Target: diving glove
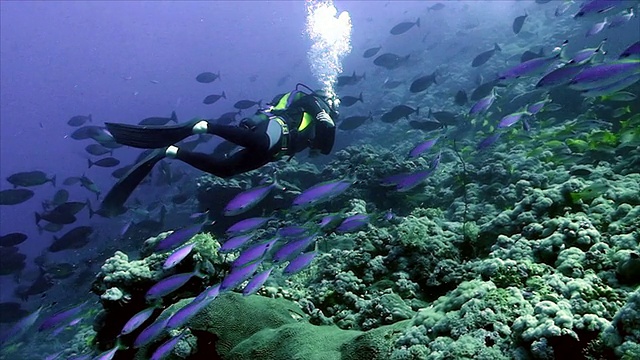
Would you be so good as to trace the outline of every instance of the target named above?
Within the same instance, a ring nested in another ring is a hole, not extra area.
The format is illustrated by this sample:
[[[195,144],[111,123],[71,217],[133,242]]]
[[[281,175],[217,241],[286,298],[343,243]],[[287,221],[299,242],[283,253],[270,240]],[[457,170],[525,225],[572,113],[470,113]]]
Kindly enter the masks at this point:
[[[323,110],[316,115],[316,120],[320,121],[325,126],[329,128],[331,128],[335,127],[335,124],[331,117]]]

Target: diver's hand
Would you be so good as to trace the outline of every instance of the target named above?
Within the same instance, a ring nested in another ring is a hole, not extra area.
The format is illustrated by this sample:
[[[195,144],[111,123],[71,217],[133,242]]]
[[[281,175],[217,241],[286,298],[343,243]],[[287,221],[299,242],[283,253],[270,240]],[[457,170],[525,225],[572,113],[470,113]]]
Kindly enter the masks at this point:
[[[331,117],[323,110],[316,115],[316,120],[317,120],[324,123],[324,125],[330,128],[336,127],[335,126],[335,124]]]

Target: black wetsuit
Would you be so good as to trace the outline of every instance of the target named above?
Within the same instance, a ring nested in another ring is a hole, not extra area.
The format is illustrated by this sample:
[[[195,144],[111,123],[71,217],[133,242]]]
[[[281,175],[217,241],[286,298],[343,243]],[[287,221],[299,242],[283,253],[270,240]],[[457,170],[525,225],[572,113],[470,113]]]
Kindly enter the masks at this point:
[[[335,126],[331,121],[327,121],[330,116],[334,123],[337,119],[337,112],[330,110],[328,102],[319,97],[294,91],[282,97],[273,109],[261,110],[251,117],[243,119],[239,126],[221,125],[208,121],[205,129],[197,130],[219,136],[244,148],[225,157],[208,154],[193,152],[177,147],[177,151],[173,157],[205,172],[221,177],[228,177],[256,169],[270,162],[275,161],[285,156],[291,156],[307,148],[315,149],[324,154],[329,154],[333,146],[335,138]],[[98,213],[104,216],[111,216],[123,213],[126,209],[124,204],[133,191],[148,174],[156,163],[167,156],[168,146],[194,134],[194,130],[201,120],[194,120],[190,122],[173,126],[146,126],[106,123],[107,127],[116,141],[122,144],[139,148],[152,148],[157,149],[129,170],[112,188],[105,197]],[[317,117],[323,111],[327,113]]]
[[[291,156],[307,148],[316,149],[323,154],[329,154],[333,146],[335,138],[335,127],[318,126],[317,115],[323,111],[331,114],[325,102],[312,95],[304,95],[285,109],[265,112],[259,111],[253,116],[242,120],[239,126],[221,125],[208,121],[207,133],[219,136],[243,148],[227,157],[218,156],[179,149],[175,158],[205,172],[221,177],[229,177],[259,168],[270,162],[278,160],[285,155]],[[282,126],[278,123],[279,135],[276,140],[273,133],[275,121],[269,116],[277,116],[286,123],[289,133],[284,135]],[[303,119],[304,112],[312,117],[311,123],[299,132],[298,129]],[[283,141],[288,145],[283,149]]]

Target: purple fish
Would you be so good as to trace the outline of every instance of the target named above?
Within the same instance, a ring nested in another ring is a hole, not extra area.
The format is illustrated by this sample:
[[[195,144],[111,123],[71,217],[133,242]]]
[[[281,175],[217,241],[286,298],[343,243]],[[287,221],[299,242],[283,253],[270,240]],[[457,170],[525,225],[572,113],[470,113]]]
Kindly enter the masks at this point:
[[[142,310],[133,316],[123,327],[120,334],[122,335],[126,335],[136,330],[145,322],[150,318],[154,311],[156,307],[152,307]]]
[[[241,234],[256,230],[265,224],[269,221],[273,219],[272,217],[253,217],[255,218],[250,218],[242,220],[229,227],[226,232],[229,234]]]
[[[611,17],[609,23],[608,28],[616,28],[626,24],[627,23],[632,19],[634,15],[632,6],[625,11],[623,11]]]
[[[403,174],[403,178],[397,183],[396,188],[397,192],[406,192],[412,189],[421,183],[432,174],[433,170],[429,169],[427,170],[422,170],[416,171],[412,173],[407,173]]]
[[[426,151],[430,150],[437,142],[439,138],[440,137],[436,137],[436,138],[428,140],[419,144],[412,149],[409,153],[410,157],[414,158],[418,156]]]
[[[527,107],[526,111],[530,113],[532,115],[534,115],[540,112],[544,107],[547,103],[551,102],[551,99],[547,96],[546,98],[542,100],[529,105]]]
[[[266,281],[274,268],[272,268],[257,274],[252,278],[243,290],[243,295],[248,296],[254,293],[260,289]]]
[[[277,242],[278,238],[255,245],[250,247],[240,254],[232,264],[232,267],[235,268],[240,267],[248,263],[258,259],[262,257],[267,251],[271,249],[273,245]]]
[[[66,321],[71,318],[76,316],[82,312],[86,303],[86,302],[66,310],[61,311],[49,317],[42,322],[37,331],[41,331],[53,328]]]
[[[220,288],[220,284],[216,284],[218,285],[214,285],[210,286],[203,291],[199,296],[200,300],[209,299],[215,299],[219,294]]]
[[[261,260],[255,262],[239,268],[234,268],[222,281],[220,287],[220,291],[225,291],[233,289],[252,276],[263,261]]]
[[[472,107],[469,112],[469,115],[479,115],[487,111],[491,106],[495,100],[496,98],[495,90],[493,89],[492,88],[492,92],[487,96],[477,101]]]
[[[116,352],[120,349],[118,345],[115,346],[115,347],[100,354],[94,358],[92,359],[97,360],[110,360],[114,357]]]
[[[191,253],[196,244],[192,243],[178,249],[169,256],[166,260],[163,265],[163,269],[166,270],[171,269],[179,263]]]
[[[82,355],[72,356],[67,358],[66,360],[88,360],[92,358],[90,354],[80,354]]]
[[[345,180],[338,182],[334,188],[333,189],[333,194],[328,200],[332,199],[336,196],[343,193],[345,191],[352,185],[355,183],[355,179],[351,179],[353,180]]]
[[[389,209],[384,213],[383,218],[386,221],[392,221],[397,218],[396,217],[396,216],[391,209]]]
[[[562,85],[566,84],[571,81],[574,77],[584,70],[588,66],[588,62],[581,64],[568,64],[553,70],[546,74],[540,79],[536,85],[537,88],[546,87],[550,87]]]
[[[131,225],[132,225],[133,221],[128,221],[123,227],[120,232],[120,236],[124,236],[126,232],[127,232]]]
[[[189,303],[174,313],[171,317],[166,326],[167,330],[172,330],[180,327],[185,324],[201,311],[204,307],[208,306],[210,302],[205,299],[201,300],[194,299]]]
[[[315,242],[316,238],[315,234],[305,238],[289,242],[276,251],[273,256],[272,259],[273,262],[282,262],[290,260],[306,249],[310,245]]]
[[[59,359],[62,354],[65,350],[62,350],[58,352],[47,356],[44,360],[55,360]]]
[[[229,216],[233,216],[241,214],[249,210],[255,206],[267,196],[275,187],[281,187],[275,180],[272,184],[260,186],[244,191],[235,196],[232,200],[228,202],[223,211],[224,215]]]
[[[204,219],[207,215],[208,217],[209,210],[205,210],[207,211],[194,213],[188,217],[193,220],[195,220],[196,219],[204,221]]]
[[[155,248],[156,251],[160,252],[172,249],[188,241],[200,231],[202,224],[197,224],[191,226],[180,229],[173,232],[164,239],[157,244]]]
[[[277,233],[279,237],[286,238],[292,238],[303,235],[307,230],[308,229],[300,227],[292,226],[288,226],[290,227],[286,227],[278,229]]]
[[[133,346],[134,348],[138,348],[148,344],[154,340],[164,331],[167,324],[170,318],[168,316],[161,319],[159,318],[142,331],[135,340]]]
[[[227,253],[236,250],[241,247],[246,243],[253,238],[254,234],[253,233],[249,234],[239,235],[228,239],[224,243],[219,250],[220,253]]]
[[[640,73],[638,73],[605,86],[595,88],[583,91],[582,90],[581,96],[588,97],[594,97],[610,95],[622,90],[634,84],[640,80]]]
[[[175,329],[182,326],[201,311],[204,308],[210,304],[219,294],[220,288],[220,284],[217,284],[206,289],[189,303],[180,309],[171,316],[166,327],[169,330]]]
[[[540,58],[536,58],[526,61],[515,66],[503,72],[498,75],[500,80],[516,79],[525,76],[530,76],[542,72],[548,68],[555,61],[560,58],[561,52],[553,56]]]
[[[311,264],[312,260],[314,259],[317,254],[317,251],[310,252],[301,254],[290,262],[283,271],[283,275],[291,275],[296,273],[302,270]]]
[[[439,151],[438,153],[431,162],[430,165],[430,170],[433,171],[439,166],[441,159],[442,155],[442,151]]]
[[[608,23],[607,17],[601,22],[593,24],[587,32],[586,31],[585,37],[589,37],[597,34],[601,32],[605,27]]]
[[[603,64],[599,64],[585,69],[573,78],[569,83],[569,87],[578,90],[587,90],[607,86],[636,74],[640,71],[640,61],[629,61],[627,60]]]
[[[343,220],[344,216],[340,214],[331,214],[333,215],[328,215],[323,217],[320,221],[319,224],[321,230],[327,232],[334,230]]]
[[[531,129],[531,127],[528,121],[526,120],[528,119],[523,119],[523,127],[524,131],[529,132]]]
[[[184,336],[184,332],[179,334],[179,335],[168,340],[158,347],[151,356],[150,360],[161,360],[168,356],[182,338]]]
[[[480,142],[477,146],[477,150],[483,150],[488,148],[494,144],[500,138],[501,134],[502,133],[493,133]]]
[[[168,277],[161,280],[157,283],[152,286],[147,292],[145,296],[146,300],[149,301],[159,299],[169,294],[183,286],[187,282],[196,274],[194,273],[180,273]]]
[[[365,214],[356,214],[346,218],[337,228],[336,231],[339,233],[348,233],[357,231],[361,229],[366,226],[369,222],[369,216]]]
[[[635,59],[640,58],[640,41],[637,41],[624,50],[619,57],[619,59]]]
[[[573,5],[573,1],[565,1],[556,8],[554,15],[557,17],[561,16]]]
[[[602,49],[607,39],[603,39],[597,48],[587,48],[579,51],[575,54],[573,56],[569,62],[571,64],[581,64],[589,62],[597,53],[602,53]]]
[[[430,164],[430,168],[426,170],[422,170],[410,173],[404,173],[390,176],[383,179],[381,183],[383,186],[390,185],[396,186],[396,190],[400,192],[405,192],[410,190],[419,184],[432,174],[439,164],[441,157],[441,151],[434,158]]]
[[[83,316],[73,319],[67,323],[65,323],[52,331],[51,335],[54,337],[58,336],[61,332],[68,328],[76,325],[81,322],[84,318]]]
[[[502,118],[497,127],[500,128],[506,128],[511,126],[520,120],[523,116],[527,115],[531,115],[526,111],[520,111],[522,112],[518,112],[507,115]]]
[[[42,305],[38,309],[27,316],[22,318],[13,326],[7,332],[3,332],[0,337],[0,344],[6,343],[9,340],[13,338],[19,338],[27,332],[34,324],[40,316],[44,308]]]
[[[380,181],[380,185],[385,186],[395,186],[404,180],[410,173],[400,173],[402,174],[397,174],[385,177]]]
[[[302,208],[328,201],[341,194],[349,188],[356,181],[353,179],[342,180],[325,182],[317,184],[304,191],[293,200],[293,207]]]
[[[574,16],[574,18],[584,17],[589,15],[596,14],[600,14],[610,10],[622,3],[621,1],[609,0],[588,0],[582,4],[578,12]]]

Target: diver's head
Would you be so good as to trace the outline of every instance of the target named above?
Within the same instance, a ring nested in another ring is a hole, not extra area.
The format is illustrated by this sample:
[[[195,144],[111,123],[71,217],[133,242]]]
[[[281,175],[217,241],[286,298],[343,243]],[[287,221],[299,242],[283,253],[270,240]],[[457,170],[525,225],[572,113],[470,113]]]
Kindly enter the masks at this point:
[[[338,120],[339,113],[338,109],[340,104],[340,99],[336,95],[336,94],[330,91],[323,89],[314,91],[314,95],[320,99],[325,103],[329,110],[329,114],[334,120]]]

